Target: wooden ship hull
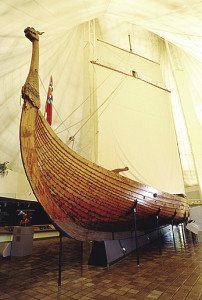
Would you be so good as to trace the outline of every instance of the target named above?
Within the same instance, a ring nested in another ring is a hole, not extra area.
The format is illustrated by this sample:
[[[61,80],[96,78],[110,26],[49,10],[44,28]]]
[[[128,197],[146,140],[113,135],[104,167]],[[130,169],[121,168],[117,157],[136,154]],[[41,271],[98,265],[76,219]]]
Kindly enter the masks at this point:
[[[33,46],[30,70],[25,84],[22,89],[22,96],[24,100],[24,104],[22,110],[20,129],[20,141],[22,158],[25,171],[31,186],[36,197],[50,217],[57,228],[73,238],[80,240],[92,240],[121,239],[129,237],[133,235],[134,227],[134,209],[138,229],[144,229],[155,225],[157,215],[160,225],[170,224],[173,220],[175,224],[182,222],[189,215],[189,207],[185,198],[159,191],[153,188],[134,181],[118,174],[116,174],[87,160],[80,156],[64,144],[55,134],[39,110],[40,105],[38,75],[39,37],[40,33],[31,28],[26,28],[25,33],[26,37],[31,41]]]

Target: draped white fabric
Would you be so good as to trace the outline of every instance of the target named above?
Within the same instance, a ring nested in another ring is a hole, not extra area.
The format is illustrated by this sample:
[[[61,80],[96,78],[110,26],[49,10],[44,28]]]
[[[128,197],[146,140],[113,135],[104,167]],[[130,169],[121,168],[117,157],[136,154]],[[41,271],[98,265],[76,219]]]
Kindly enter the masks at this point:
[[[28,72],[31,53],[31,43],[24,38],[23,31],[28,25],[45,32],[40,38],[40,91],[42,104],[41,108],[43,112],[50,75],[53,75],[54,89],[54,96],[53,128],[62,139],[82,155],[93,160],[97,160],[99,136],[97,102],[97,95],[101,93],[98,84],[96,76],[98,67],[88,63],[90,59],[95,60],[99,57],[99,63],[107,63],[119,67],[124,71],[134,70],[141,74],[144,78],[162,85],[164,80],[171,91],[172,110],[183,172],[183,183],[178,159],[171,160],[173,148],[168,130],[162,127],[168,135],[169,150],[170,160],[159,158],[156,168],[160,170],[167,170],[163,184],[154,170],[154,182],[151,174],[154,166],[149,157],[144,142],[141,146],[144,152],[144,166],[148,165],[148,171],[141,166],[143,159],[135,161],[133,170],[137,169],[144,182],[164,190],[176,192],[183,192],[183,187],[199,185],[201,190],[202,184],[202,145],[201,141],[202,127],[201,65],[202,61],[202,3],[198,0],[162,0],[158,1],[144,0],[140,1],[128,0],[67,0],[54,1],[50,0],[30,1],[14,0],[1,0],[0,5],[0,93],[1,127],[0,162],[9,161],[9,168],[18,172],[23,172],[19,149],[20,93]],[[109,45],[96,41],[97,38],[118,46],[127,50],[130,49],[128,34],[130,35],[132,51],[146,57],[160,64],[155,66],[141,64],[141,58],[133,64],[132,59],[127,60],[118,50],[113,49]],[[167,128],[171,128],[171,120],[167,113],[170,109],[170,100],[166,100],[167,105],[166,119],[168,123]],[[125,99],[127,109],[132,111],[130,94]],[[120,87],[113,87],[120,90],[129,82],[138,80],[131,78],[125,80]],[[129,118],[119,130],[123,130],[122,138],[127,131]],[[114,141],[120,142],[119,137],[114,134]],[[151,136],[151,139],[157,143],[157,136]],[[135,137],[133,150],[136,148],[137,136]],[[165,44],[166,40],[170,50],[169,55]],[[69,137],[74,137],[74,141],[69,144]],[[109,85],[107,95],[113,90]],[[162,157],[167,156],[162,147]],[[110,155],[107,150],[107,159],[111,160]],[[119,167],[117,160],[112,163]],[[114,125],[118,115],[114,115]],[[148,132],[156,130],[149,127]],[[105,59],[101,60],[100,51]],[[140,129],[147,125],[141,124]],[[142,179],[135,174],[136,179]]]

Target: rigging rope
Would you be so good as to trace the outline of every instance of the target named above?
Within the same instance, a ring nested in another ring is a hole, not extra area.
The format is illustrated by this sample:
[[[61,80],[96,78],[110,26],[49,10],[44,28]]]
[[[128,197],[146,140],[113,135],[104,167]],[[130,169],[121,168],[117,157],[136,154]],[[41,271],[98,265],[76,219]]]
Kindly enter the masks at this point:
[[[101,87],[109,78],[111,76],[111,72],[96,88],[92,91],[84,101],[80,104],[63,120],[62,119],[56,109],[54,105],[53,106],[54,109],[57,115],[61,122],[54,130],[56,134],[59,134],[67,130],[68,130],[79,123],[81,123],[85,118],[68,127],[64,124],[81,106]],[[115,92],[123,82],[127,76],[125,74],[125,76],[122,80],[114,90],[106,99],[88,118],[81,126],[76,132],[74,135],[69,138],[69,142],[74,141],[74,138],[78,133],[89,121],[96,113],[108,100]],[[123,55],[118,63],[115,67],[118,67],[124,61],[126,61],[130,58],[126,57],[124,59],[124,54],[126,53],[123,53]],[[56,131],[63,125],[63,123],[65,128],[65,129],[62,130],[58,132]],[[46,94],[46,90],[40,77],[39,75],[39,78],[45,92]],[[105,111],[108,106],[108,104],[101,113],[100,115]],[[94,73],[95,72],[95,68],[93,64]]]
[[[90,98],[104,83],[108,80],[111,75],[111,73],[99,84],[101,85],[99,85],[88,95],[86,99],[84,99],[84,101],[75,108],[63,121],[60,125],[59,124],[57,128],[56,126],[55,132],[58,134],[64,131],[65,130],[58,132],[56,132],[58,128],[72,116],[74,112],[75,112]],[[94,66],[93,67],[94,69]]]
[[[127,75],[125,75],[125,76],[117,86],[110,94],[105,100],[91,115],[82,125],[76,132],[73,136],[69,137],[72,139],[75,138],[75,137],[78,133],[86,124],[96,113],[109,99],[118,89],[123,83],[127,77]],[[64,130],[62,131],[60,131],[60,133],[64,131],[66,131]]]
[[[66,119],[64,119],[60,125],[57,125],[59,126],[55,128],[55,132],[58,134],[59,134],[65,131],[66,129],[67,131],[70,127],[67,128],[61,131],[57,132],[57,129],[61,127],[60,126],[70,118],[73,114],[75,112],[90,98],[104,83],[108,80],[111,75],[111,73],[96,87],[97,88],[93,90],[83,102],[74,109],[71,113],[71,114],[68,115]],[[90,116],[87,121],[83,124],[79,130],[80,131],[83,127],[91,118],[97,111],[99,108],[94,112],[93,111],[93,115]],[[123,60],[120,59],[120,63],[123,63]],[[114,67],[118,67],[120,65],[118,64]],[[127,76],[125,74],[124,80]],[[94,70],[95,70],[94,64],[93,66]],[[70,126],[72,127],[75,125]],[[115,88],[114,92],[116,90]],[[108,99],[109,98],[105,99],[108,100]],[[105,103],[104,101],[103,105]],[[78,133],[77,131],[76,134]],[[125,59],[126,61],[126,58]],[[121,83],[122,85],[122,82]],[[104,113],[104,110],[103,111]]]
[[[59,134],[65,131],[66,130],[68,130],[68,128],[63,130],[59,132],[56,131],[60,128],[61,125],[62,125],[84,104],[102,85],[107,81],[113,72],[112,72],[89,94],[87,98],[85,98],[83,102],[82,102],[63,120],[61,124],[57,126],[55,129],[56,134]],[[123,52],[123,55],[119,57],[119,61],[115,66],[115,68],[118,68],[125,60],[126,64],[129,59],[129,57],[127,56],[125,56],[125,52]],[[94,73],[95,72],[95,68],[93,64]],[[90,118],[87,120],[90,120],[91,116]],[[83,127],[82,125],[81,129]],[[106,45],[105,46],[106,48]]]

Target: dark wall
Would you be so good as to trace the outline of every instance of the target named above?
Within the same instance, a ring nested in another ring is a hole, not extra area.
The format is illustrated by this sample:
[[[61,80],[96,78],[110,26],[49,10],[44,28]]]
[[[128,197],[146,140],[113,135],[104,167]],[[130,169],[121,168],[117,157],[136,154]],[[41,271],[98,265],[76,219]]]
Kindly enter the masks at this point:
[[[18,216],[19,212],[22,211],[28,214],[29,217],[32,225],[41,224],[50,224],[52,223],[49,217],[45,212],[42,207],[38,202],[32,201],[21,200],[8,198],[0,197],[0,226],[12,226],[19,225],[19,222],[21,218],[22,217]]]

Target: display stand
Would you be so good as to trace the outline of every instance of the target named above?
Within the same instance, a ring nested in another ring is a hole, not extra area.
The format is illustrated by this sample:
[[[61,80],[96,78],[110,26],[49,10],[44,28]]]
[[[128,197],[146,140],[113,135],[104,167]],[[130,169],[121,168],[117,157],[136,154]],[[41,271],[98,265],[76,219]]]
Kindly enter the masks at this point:
[[[186,229],[190,231],[191,233],[191,235],[193,243],[197,242],[198,240],[198,235],[200,227],[196,223],[192,221],[193,222],[189,222],[186,226]]]
[[[62,234],[60,231],[59,240],[59,253],[58,268],[58,287],[61,287],[62,279]]]
[[[33,241],[33,233],[34,235],[33,227],[31,226],[24,227],[22,226],[15,226],[13,232],[13,238],[11,248],[11,256],[24,256],[31,255],[32,251]]]
[[[162,254],[161,245],[160,229],[159,224],[159,217],[161,209],[159,208],[156,215],[156,225],[158,237],[158,242],[159,254],[161,255]]]
[[[172,233],[173,243],[175,251],[176,251],[176,245],[174,231],[174,220],[177,212],[175,209],[175,212],[172,218],[171,229],[172,229]]]
[[[138,248],[138,250],[145,245],[150,243],[152,240],[156,240],[157,238],[157,231],[155,230],[149,233],[137,232],[137,237],[134,236],[135,233],[132,234],[131,238],[129,238],[121,240],[111,240],[99,241],[95,241],[92,243],[92,247],[88,263],[89,265],[100,266],[105,266],[109,267],[112,264],[120,260],[132,252]],[[137,263],[139,266],[139,251],[137,256],[136,257]]]
[[[137,206],[138,202],[136,199],[136,202],[134,204],[133,214],[134,220],[134,224],[135,238],[135,242],[136,256],[137,264],[139,267],[140,262],[139,253],[139,247],[138,243],[137,230],[137,222],[136,218]]]

